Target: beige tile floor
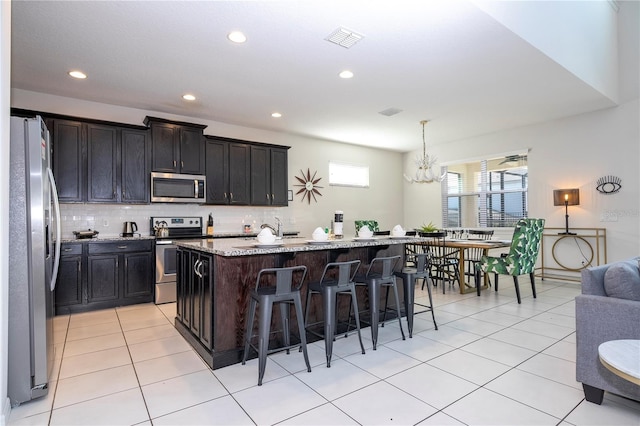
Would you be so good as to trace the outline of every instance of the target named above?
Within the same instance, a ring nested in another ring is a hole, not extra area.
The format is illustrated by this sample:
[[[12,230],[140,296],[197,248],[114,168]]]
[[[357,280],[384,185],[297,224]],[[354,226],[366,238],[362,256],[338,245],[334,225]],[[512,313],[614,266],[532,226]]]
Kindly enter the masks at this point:
[[[308,345],[313,372],[307,373],[301,354],[296,351],[269,355],[263,386],[258,387],[256,360],[211,371],[172,326],[175,304],[156,305],[146,304],[55,318],[57,357],[49,396],[12,409],[9,425],[214,425],[251,424],[326,425],[420,424],[425,425],[640,425],[640,404],[608,393],[601,407],[585,401],[580,384],[575,381],[575,337],[574,298],[579,292],[578,284],[538,281],[538,299],[533,299],[525,279],[522,305],[516,304],[513,286],[505,282],[499,292],[486,291],[480,296],[459,294],[455,291],[433,291],[439,330],[435,331],[429,313],[416,315],[413,338],[401,341],[397,321],[380,329],[378,351],[372,351],[369,329],[364,329],[366,354],[362,356],[355,336],[335,341],[332,368],[326,368],[322,341]],[[425,297],[427,292],[417,291],[418,300]]]

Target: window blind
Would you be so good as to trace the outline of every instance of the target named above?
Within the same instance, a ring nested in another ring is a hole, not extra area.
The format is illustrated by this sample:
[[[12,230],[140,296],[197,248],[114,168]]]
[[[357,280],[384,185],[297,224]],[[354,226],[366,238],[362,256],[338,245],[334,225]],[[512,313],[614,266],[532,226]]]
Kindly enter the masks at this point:
[[[442,216],[444,227],[482,228],[487,227],[507,227],[514,226],[518,219],[528,216],[528,171],[526,154],[522,154],[455,164],[442,167],[442,173],[445,177],[441,184],[442,194]]]

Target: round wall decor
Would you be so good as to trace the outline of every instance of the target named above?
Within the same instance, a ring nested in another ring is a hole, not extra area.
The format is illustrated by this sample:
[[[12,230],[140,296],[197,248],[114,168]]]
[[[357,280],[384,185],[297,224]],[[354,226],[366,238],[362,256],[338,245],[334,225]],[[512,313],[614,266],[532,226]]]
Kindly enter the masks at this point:
[[[316,195],[321,196],[323,195],[317,190],[324,187],[318,185],[318,182],[323,178],[317,177],[316,179],[317,171],[311,175],[310,171],[311,170],[307,169],[306,175],[303,170],[300,170],[300,176],[294,176],[301,184],[295,184],[296,187],[302,187],[296,193],[295,195],[302,194],[301,202],[302,202],[306,197],[309,205],[312,197],[316,203],[317,201]]]

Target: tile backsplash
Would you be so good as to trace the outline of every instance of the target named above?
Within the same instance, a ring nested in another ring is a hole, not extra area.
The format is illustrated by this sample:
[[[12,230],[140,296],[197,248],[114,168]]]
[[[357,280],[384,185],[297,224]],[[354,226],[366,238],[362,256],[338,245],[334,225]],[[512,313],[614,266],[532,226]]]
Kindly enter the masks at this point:
[[[142,235],[152,235],[150,218],[158,216],[192,216],[201,217],[206,225],[209,213],[213,214],[215,232],[242,232],[243,225],[247,223],[258,229],[263,222],[275,225],[275,215],[282,220],[285,231],[296,231],[295,219],[287,214],[287,208],[277,207],[208,206],[189,204],[157,204],[141,205],[119,204],[61,204],[61,222],[62,238],[74,238],[73,231],[92,229],[98,231],[100,237],[110,237],[117,236],[123,232],[124,221],[134,221],[138,226],[138,232]]]

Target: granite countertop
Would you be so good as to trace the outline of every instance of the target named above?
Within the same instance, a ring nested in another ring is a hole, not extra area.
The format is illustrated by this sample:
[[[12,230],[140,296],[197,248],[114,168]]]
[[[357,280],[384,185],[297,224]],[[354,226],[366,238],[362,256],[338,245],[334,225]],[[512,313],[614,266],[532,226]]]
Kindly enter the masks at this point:
[[[246,237],[251,238],[256,237],[259,233],[253,231],[249,233],[239,231],[237,232],[216,232],[210,237],[215,238],[237,238]],[[286,237],[295,237],[300,233],[297,231],[284,231],[283,234]]]
[[[278,240],[276,244],[260,247],[255,238],[250,239],[226,238],[228,239],[215,238],[196,240],[175,241],[178,246],[227,257],[270,254],[292,252],[325,250],[397,244],[401,244],[424,241],[423,237],[399,237],[377,236],[367,240],[361,240],[351,237],[347,237],[337,240],[331,240],[323,244],[311,243],[305,238],[286,238]]]
[[[131,237],[111,236],[102,236],[98,235],[98,236],[94,238],[90,238],[78,239],[74,237],[72,238],[62,238],[60,243],[79,243],[98,242],[121,241],[126,241],[149,240],[155,240],[155,236],[142,235],[138,236]]]

